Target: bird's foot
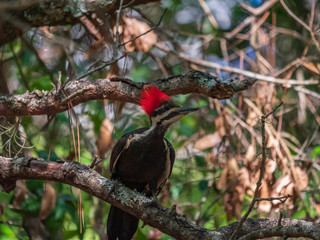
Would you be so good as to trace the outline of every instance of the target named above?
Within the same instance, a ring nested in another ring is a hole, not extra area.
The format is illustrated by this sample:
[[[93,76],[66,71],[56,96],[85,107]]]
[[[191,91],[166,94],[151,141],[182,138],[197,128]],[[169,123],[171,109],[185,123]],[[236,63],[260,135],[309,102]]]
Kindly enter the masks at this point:
[[[154,194],[151,198],[151,201],[147,203],[145,203],[145,206],[155,206],[155,207],[159,206],[159,202],[156,196]]]
[[[169,214],[175,215],[179,214],[177,212],[177,205],[175,204],[174,203],[169,211]]]
[[[114,192],[120,183],[120,181],[116,179],[114,181],[113,179],[113,184],[111,188],[107,194],[106,199],[108,199],[108,198],[112,192]]]
[[[169,214],[174,216],[177,217],[179,216],[180,217],[186,218],[186,215],[181,212],[181,211],[176,204],[173,204],[169,211]]]

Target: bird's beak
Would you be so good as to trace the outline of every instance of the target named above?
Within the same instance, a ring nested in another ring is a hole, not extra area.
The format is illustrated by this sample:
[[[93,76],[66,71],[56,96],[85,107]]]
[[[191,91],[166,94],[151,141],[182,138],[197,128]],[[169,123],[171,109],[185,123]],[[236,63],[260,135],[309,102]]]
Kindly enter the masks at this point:
[[[199,110],[199,108],[185,107],[181,107],[179,110],[179,114],[180,112],[179,116],[181,113],[181,115],[185,115],[192,112]]]
[[[162,125],[168,126],[176,122],[181,119],[181,118],[189,113],[193,112],[199,109],[200,108],[183,107],[179,107],[177,108],[165,116],[161,118],[160,123],[161,121]]]

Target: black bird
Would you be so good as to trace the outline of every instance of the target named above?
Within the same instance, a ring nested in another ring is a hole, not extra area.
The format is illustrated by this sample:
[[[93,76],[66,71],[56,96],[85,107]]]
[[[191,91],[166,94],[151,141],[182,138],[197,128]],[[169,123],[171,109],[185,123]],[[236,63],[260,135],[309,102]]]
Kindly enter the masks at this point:
[[[111,179],[117,179],[125,185],[130,188],[154,197],[158,195],[164,185],[171,174],[175,158],[175,151],[170,143],[164,136],[169,126],[187,114],[199,108],[183,108],[174,103],[171,98],[162,92],[156,86],[151,86],[141,91],[140,105],[150,117],[151,128],[141,128],[133,131],[122,136],[116,144],[112,152],[110,162],[110,173]],[[107,225],[108,240],[131,240],[138,226],[139,219],[127,213],[116,207],[112,206],[110,208]]]

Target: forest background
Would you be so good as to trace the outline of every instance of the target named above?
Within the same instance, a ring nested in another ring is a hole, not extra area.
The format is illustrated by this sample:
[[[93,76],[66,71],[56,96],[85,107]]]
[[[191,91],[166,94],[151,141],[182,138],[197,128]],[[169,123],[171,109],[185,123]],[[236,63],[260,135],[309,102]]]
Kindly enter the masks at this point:
[[[215,0],[111,1],[85,1],[53,1],[32,0],[28,1],[0,1],[0,45],[1,50],[0,77],[0,109],[1,159],[30,156],[54,162],[61,160],[74,161],[89,165],[107,178],[109,158],[113,144],[126,132],[149,125],[149,119],[135,103],[138,95],[125,89],[126,84],[140,86],[140,82],[157,84],[181,106],[200,107],[198,112],[187,116],[170,128],[166,135],[176,150],[176,160],[171,177],[159,197],[159,203],[168,208],[175,206],[177,212],[196,225],[209,229],[218,229],[240,219],[248,210],[255,198],[254,208],[250,212],[250,218],[289,218],[319,223],[320,209],[320,89],[319,85],[320,67],[320,3],[314,0],[224,1]],[[83,191],[60,182],[39,180],[18,180],[14,191],[0,192],[0,239],[104,239],[106,235],[106,218],[110,205]],[[135,239],[173,239],[155,228],[148,226],[138,229]],[[199,90],[199,82],[188,86],[190,78],[196,81],[204,78],[214,81],[213,91]],[[265,161],[260,190],[254,198],[263,157]],[[267,118],[263,135],[261,117],[271,111],[282,102],[281,106]],[[107,83],[108,94],[98,90]],[[0,175],[0,185],[4,188],[4,175]],[[202,75],[198,72],[205,72],[211,75]]]

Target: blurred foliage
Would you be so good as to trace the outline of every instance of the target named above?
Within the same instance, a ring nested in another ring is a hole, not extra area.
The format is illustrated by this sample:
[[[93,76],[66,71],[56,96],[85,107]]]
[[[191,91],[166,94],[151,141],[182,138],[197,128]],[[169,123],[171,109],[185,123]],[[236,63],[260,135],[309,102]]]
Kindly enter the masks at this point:
[[[289,194],[294,196],[281,205],[279,201],[260,202],[251,217],[278,217],[280,209],[289,217],[319,222],[320,208],[320,136],[319,132],[320,118],[319,85],[303,86],[303,91],[295,86],[258,81],[254,87],[228,100],[219,101],[198,95],[173,96],[174,101],[183,106],[196,106],[201,108],[199,112],[187,116],[170,128],[166,135],[176,150],[177,157],[171,178],[159,196],[161,203],[169,208],[176,203],[179,212],[195,223],[210,229],[219,228],[237,219],[245,213],[252,197],[257,179],[261,147],[261,138],[259,117],[268,112],[281,101],[285,103],[279,112],[269,118],[267,129],[267,146],[269,154],[263,186],[260,192],[261,197],[277,197]],[[310,36],[310,32],[290,16],[279,2],[267,10],[271,13],[261,25],[257,25],[261,17],[257,16],[253,21],[229,39],[225,36],[253,14],[240,7],[241,2],[257,8],[268,1],[222,1],[216,0],[206,1],[219,26],[215,29],[197,1],[164,0],[160,3],[154,3],[123,10],[125,18],[135,17],[141,22],[155,24],[167,8],[162,24],[155,31],[157,42],[168,45],[177,52],[182,52],[196,59],[201,59],[237,68],[242,66],[246,70],[284,79],[319,79],[319,75],[311,68],[320,63],[320,50]],[[6,65],[8,85],[13,93],[23,93],[27,90],[51,90],[57,83],[60,71],[62,83],[112,57],[114,49],[102,41],[101,35],[92,36],[82,24],[71,26],[45,27],[29,30],[22,38],[2,47],[2,60]],[[24,149],[24,153],[50,161],[61,159],[78,160],[77,136],[80,135],[80,162],[87,165],[93,160],[89,145],[94,146],[103,121],[106,117],[113,122],[113,137],[109,140],[112,144],[125,133],[140,127],[148,126],[149,120],[139,107],[127,103],[120,113],[120,120],[115,117],[119,103],[108,101],[92,101],[80,105],[69,111],[50,116],[21,117],[20,134],[26,138],[26,146],[33,147]],[[46,218],[40,221],[52,239],[99,239],[105,236],[105,226],[109,205],[82,192],[80,196],[76,188],[53,182],[55,200],[55,206]],[[117,63],[119,71],[113,74],[134,80],[146,82],[194,69],[206,71],[226,78],[243,76],[235,75],[191,63],[171,52],[165,53],[152,43],[152,48],[146,45],[149,34],[140,44],[135,42],[129,47],[119,49],[119,55],[125,51],[129,52],[126,58]],[[46,185],[44,181],[28,180],[20,183],[12,194],[0,193],[0,240],[11,239],[27,239],[27,234],[24,226],[29,219],[38,218]],[[312,23],[316,41],[320,39],[319,33],[320,5],[312,5],[313,1],[287,1],[288,7],[307,25],[313,8],[315,17]],[[137,231],[136,239],[173,239],[147,226]],[[90,75],[90,79],[107,77],[111,66]],[[109,151],[99,170],[104,176],[108,176]],[[134,38],[129,29],[121,34],[120,39]],[[102,20],[115,27],[113,15]],[[280,71],[298,58],[304,61]],[[146,32],[145,25],[135,25]]]

